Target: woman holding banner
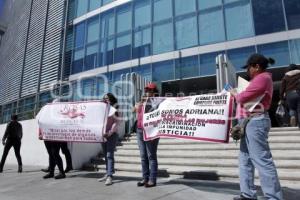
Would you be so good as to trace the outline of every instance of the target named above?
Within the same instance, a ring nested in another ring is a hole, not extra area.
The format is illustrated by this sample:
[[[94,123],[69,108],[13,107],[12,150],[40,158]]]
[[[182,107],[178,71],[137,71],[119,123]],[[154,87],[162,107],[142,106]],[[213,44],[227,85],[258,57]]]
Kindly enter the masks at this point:
[[[144,112],[147,112],[152,109],[152,105],[147,105],[148,104],[152,102],[148,101],[147,101],[146,106],[144,103],[145,99],[144,97],[141,102],[136,105],[134,110],[137,114],[137,131],[136,131],[141,160],[143,180],[137,183],[138,188],[139,187],[143,186],[147,188],[156,186],[156,182],[158,170],[157,153],[157,149],[159,141],[159,139],[155,139],[150,141],[144,141],[143,132],[143,116]],[[156,84],[152,83],[151,83],[146,86],[144,90],[146,95],[146,99],[148,97],[153,97],[158,96],[158,90]]]
[[[118,139],[117,129],[118,127],[118,113],[116,110],[115,113],[107,118],[106,131],[103,135],[105,142],[102,143],[102,147],[104,156],[105,156],[106,170],[106,175],[102,178],[97,180],[100,182],[105,181],[105,185],[112,185],[113,174],[115,173],[114,166],[114,153],[115,149]],[[109,93],[107,93],[103,98],[104,101],[109,104],[116,109],[118,108],[117,101],[117,100],[113,94]]]
[[[233,198],[236,200],[244,200],[257,199],[256,189],[254,183],[254,172],[255,168],[258,170],[262,189],[265,197],[269,200],[282,200],[282,193],[275,165],[273,160],[268,141],[268,135],[270,128],[270,119],[268,114],[268,110],[271,104],[273,91],[273,84],[271,74],[265,71],[269,64],[273,64],[275,61],[270,58],[268,59],[262,55],[258,54],[252,54],[243,68],[248,70],[247,72],[251,79],[250,83],[246,89],[240,93],[238,93],[234,90],[230,90],[230,92],[235,98],[238,105],[238,109],[237,114],[241,123],[244,119],[249,120],[245,128],[245,136],[241,138],[239,159],[240,179],[240,184],[241,196]],[[245,110],[250,102],[255,102],[256,107],[253,109]]]

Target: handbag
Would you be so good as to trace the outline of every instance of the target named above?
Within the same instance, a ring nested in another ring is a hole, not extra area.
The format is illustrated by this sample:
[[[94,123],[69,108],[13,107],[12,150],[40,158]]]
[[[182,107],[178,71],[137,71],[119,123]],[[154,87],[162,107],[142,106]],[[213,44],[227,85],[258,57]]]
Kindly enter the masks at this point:
[[[243,137],[245,136],[246,131],[246,127],[248,123],[252,117],[252,116],[245,118],[241,123],[236,125],[230,130],[230,134],[233,139],[237,142],[239,140]]]
[[[280,117],[284,117],[286,113],[284,112],[286,112],[285,109],[284,105],[282,104],[278,104],[277,108],[275,114],[276,112],[276,116],[277,115]]]

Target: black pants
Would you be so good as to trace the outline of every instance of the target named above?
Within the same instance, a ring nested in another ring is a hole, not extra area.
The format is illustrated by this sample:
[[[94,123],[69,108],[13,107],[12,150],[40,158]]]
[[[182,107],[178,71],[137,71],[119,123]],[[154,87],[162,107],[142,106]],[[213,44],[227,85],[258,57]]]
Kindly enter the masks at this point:
[[[60,149],[61,145],[60,142],[46,141],[45,142],[45,143],[47,150],[49,154],[49,169],[51,174],[54,174],[55,166],[57,165],[60,172],[60,173],[64,174],[63,163],[61,158],[59,154]]]
[[[60,142],[61,144],[61,148],[62,152],[65,156],[66,160],[66,164],[67,166],[65,167],[70,169],[73,168],[72,165],[72,159],[71,154],[68,148],[67,142]]]
[[[10,147],[14,147],[15,154],[18,162],[19,167],[20,166],[22,166],[22,161],[20,153],[21,143],[21,141],[19,140],[15,140],[7,139],[4,149],[0,165],[1,170],[3,168],[8,154],[10,149],[12,148]]]
[[[53,152],[52,154],[52,149],[53,143],[59,143],[59,145],[62,151],[65,156],[66,160],[67,169],[72,169],[72,159],[71,154],[68,148],[67,142],[58,142],[48,141],[44,141],[49,157],[49,168],[50,170],[50,166],[55,166],[55,158]],[[57,149],[54,150],[57,151]]]

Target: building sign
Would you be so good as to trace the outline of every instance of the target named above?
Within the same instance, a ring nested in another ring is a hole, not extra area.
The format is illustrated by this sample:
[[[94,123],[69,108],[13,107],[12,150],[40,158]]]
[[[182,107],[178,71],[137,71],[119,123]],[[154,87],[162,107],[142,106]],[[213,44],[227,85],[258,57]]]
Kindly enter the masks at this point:
[[[229,93],[217,93],[219,94],[202,95],[186,97],[171,97],[167,98],[163,97],[158,97],[148,98],[144,105],[143,125],[144,127],[144,139],[149,140],[160,137],[177,138],[208,141],[214,142],[227,143],[229,139],[229,131],[231,124],[231,120],[233,100]]]
[[[39,128],[40,139],[54,141],[62,141],[85,142],[103,142],[103,138],[102,136],[105,130],[106,121],[109,111],[110,107],[105,103],[97,101],[93,101],[89,102],[63,102],[48,104],[44,106],[38,114],[37,117]]]

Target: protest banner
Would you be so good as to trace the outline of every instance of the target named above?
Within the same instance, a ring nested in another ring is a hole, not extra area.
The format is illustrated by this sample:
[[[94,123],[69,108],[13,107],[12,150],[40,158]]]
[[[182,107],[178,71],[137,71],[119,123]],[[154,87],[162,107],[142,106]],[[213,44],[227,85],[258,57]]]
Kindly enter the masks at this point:
[[[39,128],[40,139],[52,141],[85,142],[103,142],[104,140],[102,136],[105,130],[106,122],[110,107],[109,105],[103,102],[97,101],[91,101],[89,102],[65,102],[51,103],[44,106],[38,114],[37,117]]]
[[[220,93],[216,94],[212,94],[183,97],[154,97],[148,98],[144,105],[143,125],[144,127],[144,138],[146,141],[161,137],[189,139],[194,140],[199,140],[223,143],[227,143],[229,140],[229,132],[231,124],[231,120],[233,105],[233,97],[231,97],[230,93]]]

